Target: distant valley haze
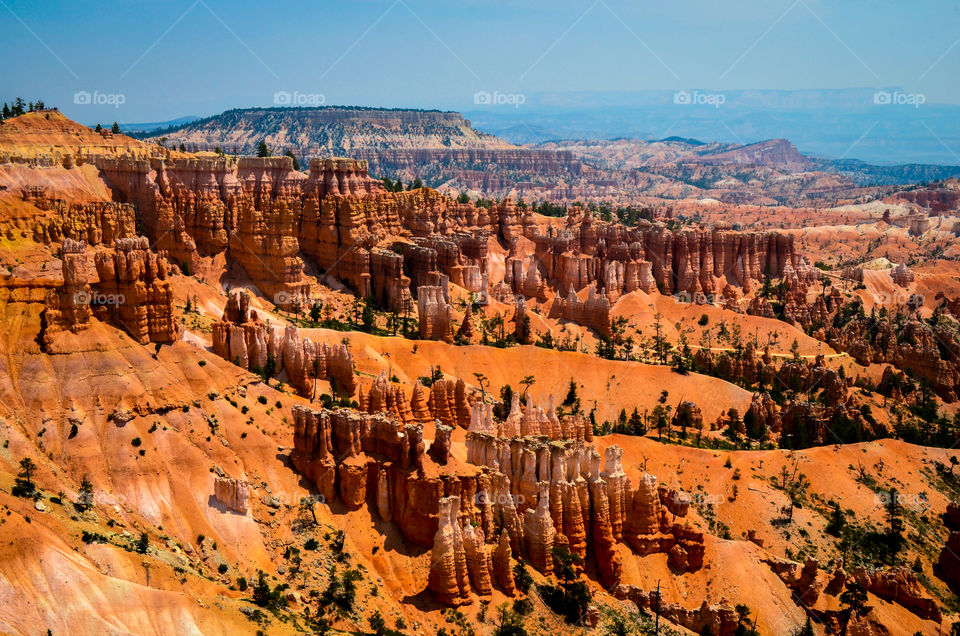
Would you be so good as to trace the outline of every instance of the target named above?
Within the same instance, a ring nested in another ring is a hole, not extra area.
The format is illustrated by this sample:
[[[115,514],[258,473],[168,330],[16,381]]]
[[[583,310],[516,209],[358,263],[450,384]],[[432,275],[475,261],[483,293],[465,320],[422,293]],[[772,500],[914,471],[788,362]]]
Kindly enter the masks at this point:
[[[208,116],[233,108],[281,105],[352,105],[448,109],[465,113],[477,128],[519,143],[569,138],[658,138],[675,135],[737,144],[787,137],[803,152],[831,158],[857,158],[878,163],[960,163],[960,87],[956,81],[958,5],[932,0],[919,13],[909,3],[739,0],[729,3],[694,0],[671,3],[594,2],[389,0],[342,3],[290,2],[280,12],[241,0],[106,2],[93,11],[82,3],[5,1],[0,35],[19,59],[3,71],[4,85],[59,107],[65,114],[83,123],[165,122],[189,115]]]

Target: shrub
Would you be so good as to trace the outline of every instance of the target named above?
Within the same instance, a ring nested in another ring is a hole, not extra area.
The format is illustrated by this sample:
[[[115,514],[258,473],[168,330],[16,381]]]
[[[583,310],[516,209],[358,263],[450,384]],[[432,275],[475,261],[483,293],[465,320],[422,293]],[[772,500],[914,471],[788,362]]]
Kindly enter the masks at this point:
[[[99,533],[91,532],[84,530],[81,536],[82,542],[86,544],[95,543],[107,543],[108,541],[106,537]]]
[[[356,593],[356,583],[363,578],[360,571],[355,569],[348,569],[341,576],[331,575],[330,583],[321,596],[321,606],[335,607],[341,613],[350,613],[353,609]]]
[[[530,598],[514,599],[513,606],[513,611],[522,616],[525,616],[531,613],[534,609],[532,600]]]
[[[565,583],[560,586],[556,586],[544,584],[538,585],[537,590],[546,605],[554,612],[564,617],[567,622],[574,624],[581,621],[591,600],[591,594],[586,584],[581,581],[570,583]]]
[[[279,584],[272,589],[266,578],[265,574],[262,570],[258,572],[258,579],[257,584],[253,587],[252,598],[253,602],[260,607],[269,608],[277,608],[286,606],[287,601],[282,593],[289,587],[285,584]]]
[[[519,561],[514,565],[513,572],[515,584],[519,590],[525,594],[529,592],[530,588],[533,583],[533,579],[525,565],[522,561]]]
[[[368,619],[371,628],[376,636],[383,636],[386,630],[386,623],[382,615],[378,609]]]

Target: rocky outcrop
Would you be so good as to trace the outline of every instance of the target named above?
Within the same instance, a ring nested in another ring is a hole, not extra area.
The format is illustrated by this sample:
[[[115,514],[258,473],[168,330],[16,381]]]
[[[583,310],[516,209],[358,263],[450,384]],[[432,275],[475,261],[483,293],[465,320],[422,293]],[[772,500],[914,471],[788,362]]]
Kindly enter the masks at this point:
[[[915,278],[913,272],[903,263],[899,263],[891,272],[891,277],[894,283],[901,287],[907,287],[914,282]]]
[[[703,428],[703,420],[702,411],[696,403],[691,401],[682,401],[677,407],[672,422],[673,427],[677,428],[684,432],[688,429],[699,430]]]
[[[618,585],[614,590],[614,597],[631,601],[639,608],[651,610],[671,622],[697,633],[710,633],[719,636],[732,636],[736,633],[741,617],[729,602],[723,599],[716,605],[711,605],[705,600],[697,609],[687,609],[677,603],[667,603],[653,590],[648,593],[633,585]]]
[[[573,208],[568,213],[565,229],[535,235],[536,255],[548,278],[560,289],[580,290],[592,283],[602,286],[610,302],[616,302],[620,295],[639,289],[649,293],[658,288],[663,293],[683,292],[691,302],[701,295],[717,293],[726,283],[747,289],[769,276],[776,278],[782,277],[787,266],[797,267],[800,263],[792,236],[775,232],[739,232],[721,229],[684,229],[673,231],[662,225],[643,221],[635,228],[627,228],[619,224],[598,221],[581,209]]]
[[[419,327],[420,338],[428,340],[441,340],[449,342],[453,340],[452,321],[453,312],[443,286],[422,286],[418,288],[417,299]]]
[[[915,573],[906,567],[902,566],[885,570],[869,572],[863,567],[855,569],[852,574],[853,579],[867,590],[882,599],[899,604],[925,620],[932,620],[939,623],[942,619],[942,614],[935,600],[925,596]]]
[[[243,481],[226,477],[216,476],[214,484],[214,495],[217,501],[229,509],[242,514],[246,513],[248,509],[249,494],[249,485]]]
[[[911,236],[917,237],[921,236],[929,229],[930,223],[929,217],[925,216],[921,216],[913,216],[909,218],[908,233]]]
[[[140,343],[156,342],[165,343],[178,340],[180,329],[174,317],[173,294],[167,275],[167,265],[164,254],[151,251],[146,237],[115,239],[113,252],[100,252],[95,255],[95,261],[99,282],[96,287],[97,293],[92,300],[97,313],[104,313],[111,322],[121,327]]]
[[[301,338],[296,327],[288,325],[283,330],[263,322],[257,313],[249,309],[250,297],[246,290],[236,290],[230,294],[222,319],[213,325],[212,336],[214,352],[221,357],[255,373],[278,373],[285,371],[291,383],[302,396],[313,397],[315,390],[315,381],[320,378],[329,381],[335,393],[351,397],[356,390],[352,354],[345,344],[334,345],[313,342],[307,338]]]
[[[294,449],[290,459],[300,472],[310,480],[327,500],[332,501],[337,497],[334,488],[337,467],[345,461],[362,453],[369,456],[383,456],[404,470],[421,465],[423,452],[422,431],[419,426],[403,424],[391,418],[378,414],[362,414],[348,409],[314,410],[298,405],[293,408],[294,430]],[[355,473],[351,478],[360,479]],[[345,470],[355,472],[355,468]]]
[[[571,287],[565,299],[558,295],[551,307],[549,316],[553,318],[566,320],[589,327],[598,333],[601,337],[608,338],[613,334],[610,319],[610,303],[606,296],[597,294],[595,286],[592,282],[588,288],[587,299],[581,300]]]
[[[527,313],[526,301],[521,297],[516,297],[514,305],[514,314],[512,320],[514,324],[514,331],[513,336],[515,341],[520,345],[531,344],[533,340],[530,324],[530,319]]]
[[[385,370],[366,388],[362,387],[358,390],[358,400],[359,410],[371,413],[385,412],[405,424],[415,423],[414,415],[411,402],[407,400],[405,393],[401,385],[388,380]]]
[[[548,575],[553,572],[553,562],[552,551],[557,534],[550,512],[550,483],[540,481],[537,485],[537,503],[535,508],[529,508],[524,512],[523,521],[523,527],[525,543],[525,552],[531,565],[543,574]]]
[[[493,571],[496,582],[505,595],[510,596],[515,596],[517,591],[514,579],[511,562],[512,556],[511,542],[508,534],[504,531],[500,535],[492,555],[493,563]]]
[[[491,574],[492,562],[488,549],[485,543],[483,531],[468,522],[462,530],[464,549],[470,581],[476,593],[482,596],[488,596],[492,594],[492,578]]]
[[[451,436],[453,428],[439,424],[436,427],[435,437],[427,453],[440,465],[446,465],[449,460],[452,441]]]
[[[743,420],[745,431],[751,438],[762,439],[768,431],[776,433],[781,432],[782,424],[780,417],[779,408],[767,392],[758,392],[753,394],[750,406],[744,415]]]
[[[468,343],[474,338],[475,330],[473,323],[473,316],[472,303],[467,303],[464,316],[456,335],[456,342]]]
[[[92,314],[91,310],[90,265],[91,260],[84,242],[64,239],[61,249],[63,284],[47,293],[41,316],[41,333],[40,340],[44,347],[49,347],[56,333],[66,330],[76,333],[87,328]]]
[[[560,543],[582,558],[594,558],[603,584],[610,586],[619,582],[623,567],[613,545],[622,538],[641,554],[660,552],[667,553],[673,566],[688,571],[699,569],[703,562],[704,550],[702,533],[676,523],[670,523],[663,511],[669,506],[681,516],[685,514],[690,500],[680,493],[669,489],[657,490],[655,478],[647,474],[635,492],[620,463],[621,451],[616,445],[606,448],[606,465],[600,471],[600,458],[594,448],[579,441],[545,442],[531,437],[507,439],[483,432],[470,432],[467,436],[467,462],[486,467],[505,476],[523,514],[523,554],[538,569],[552,567],[544,555],[550,552],[542,546]],[[551,529],[547,529],[544,509],[549,516]]]
[[[927,208],[933,213],[940,213],[960,209],[960,190],[956,179],[949,179],[938,183],[935,183],[927,187],[922,187],[898,192],[886,198],[885,201],[892,202],[906,201]]]
[[[627,490],[623,496],[625,501],[622,515],[623,521],[623,538],[642,554],[650,550],[650,537],[659,533],[661,516],[661,501],[656,485],[656,477],[645,472],[640,479],[636,489],[632,491]]]
[[[947,541],[939,555],[935,570],[937,575],[954,590],[960,590],[960,530],[951,532]]]
[[[546,300],[546,293],[548,288],[539,271],[537,258],[533,255],[529,255],[525,258],[520,258],[512,254],[505,262],[505,272],[503,281],[512,294],[524,298],[535,298],[541,300]],[[516,243],[513,247],[515,252]]]
[[[428,582],[428,587],[443,603],[454,606],[470,602],[470,586],[467,559],[463,536],[459,523],[460,497],[444,497],[439,502],[439,526],[433,541]]]
[[[746,310],[748,314],[772,319],[776,317],[771,303],[764,297],[757,295],[752,298]]]
[[[424,386],[418,381],[414,386],[411,394],[410,403],[411,410],[414,421],[422,425],[433,421],[433,416],[429,407],[429,400],[430,394]]]
[[[50,199],[44,191],[40,198],[32,197],[30,202],[41,210],[52,214],[35,218],[32,230],[33,240],[39,243],[50,244],[68,240],[85,242],[89,245],[112,245],[116,239],[136,237],[135,208],[129,204],[109,202],[66,202],[61,199]]]
[[[863,365],[888,363],[899,369],[911,371],[916,378],[926,380],[945,401],[955,401],[960,390],[960,345],[949,330],[939,325],[932,326],[914,317],[907,318],[902,324],[896,324],[891,320],[878,320],[857,314],[855,306],[844,310],[846,320],[842,326],[831,328],[826,335],[827,342],[835,349],[846,352]]]
[[[589,516],[591,523],[592,550],[602,584],[608,589],[620,583],[623,567],[621,558],[615,547],[615,541],[612,529],[609,506],[609,499],[607,495],[605,482],[601,479],[595,479],[589,483],[591,507]]]
[[[435,381],[431,384],[429,397],[427,403],[432,418],[437,419],[445,426],[452,427],[468,428],[471,415],[470,395],[468,395],[466,385],[463,379],[443,378]]]

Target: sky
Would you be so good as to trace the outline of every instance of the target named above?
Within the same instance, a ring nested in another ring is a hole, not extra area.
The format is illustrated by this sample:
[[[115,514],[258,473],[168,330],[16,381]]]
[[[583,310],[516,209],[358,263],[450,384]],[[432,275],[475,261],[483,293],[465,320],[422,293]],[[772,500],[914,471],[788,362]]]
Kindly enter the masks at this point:
[[[944,0],[840,0],[581,0],[355,0],[327,1],[165,0],[86,1],[0,0],[0,48],[5,62],[0,70],[0,100],[39,98],[81,122],[153,122],[247,106],[336,104],[469,110],[478,91],[516,96],[539,92],[772,89],[899,87],[908,94],[922,94],[926,103],[960,104],[960,3]]]

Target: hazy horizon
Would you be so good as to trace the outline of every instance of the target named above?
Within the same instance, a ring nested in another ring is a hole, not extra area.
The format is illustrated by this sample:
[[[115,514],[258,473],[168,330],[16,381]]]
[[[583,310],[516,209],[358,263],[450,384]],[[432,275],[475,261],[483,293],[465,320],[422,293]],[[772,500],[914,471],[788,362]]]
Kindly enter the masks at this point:
[[[854,1],[836,5],[819,0],[739,0],[721,5],[703,0],[648,6],[616,0],[573,2],[514,1],[362,0],[345,4],[293,2],[280,7],[218,0],[150,0],[134,4],[111,1],[96,4],[2,0],[0,30],[9,63],[3,70],[4,99],[40,99],[80,122],[163,122],[189,116],[205,117],[233,108],[281,105],[355,105],[477,111],[477,95],[493,95],[493,119],[531,116],[522,125],[538,127],[534,95],[559,94],[575,110],[577,98],[595,93],[657,92],[714,96],[741,91],[823,91],[895,88],[897,96],[879,118],[903,123],[877,127],[869,119],[841,128],[838,155],[858,139],[882,134],[905,138],[931,161],[959,163],[960,137],[952,111],[946,117],[933,111],[940,106],[960,106],[955,70],[960,52],[960,5],[934,0],[919,8],[902,3]],[[728,121],[706,130],[712,139],[753,141],[749,127],[727,133]],[[654,114],[648,127],[666,129],[691,111],[680,109]],[[884,160],[897,161],[895,143]]]

